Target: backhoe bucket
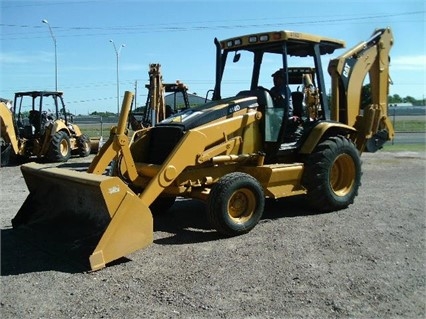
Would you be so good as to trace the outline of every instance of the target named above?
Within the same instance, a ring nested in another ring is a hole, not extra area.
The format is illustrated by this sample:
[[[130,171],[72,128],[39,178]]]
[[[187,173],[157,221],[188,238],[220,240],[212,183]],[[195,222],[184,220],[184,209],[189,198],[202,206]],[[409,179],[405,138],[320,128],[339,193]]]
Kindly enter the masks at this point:
[[[64,256],[78,259],[82,258],[85,267],[89,266],[93,270],[101,269],[108,263],[151,244],[153,240],[153,218],[148,206],[144,205],[141,199],[130,190],[119,178],[74,171],[62,168],[54,168],[34,163],[29,163],[20,167],[30,193],[22,206],[12,221],[12,227],[40,235],[44,241],[42,246],[56,245]]]

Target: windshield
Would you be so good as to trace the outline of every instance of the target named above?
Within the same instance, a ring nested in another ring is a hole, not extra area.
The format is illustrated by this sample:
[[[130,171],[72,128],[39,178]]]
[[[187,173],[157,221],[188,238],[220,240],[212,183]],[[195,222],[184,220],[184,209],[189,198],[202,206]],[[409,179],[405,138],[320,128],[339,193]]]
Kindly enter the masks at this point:
[[[238,62],[232,62],[233,54],[229,55],[223,75],[222,80],[222,98],[234,96],[240,91],[249,90],[251,85],[254,54],[249,51],[240,51],[241,56]],[[262,60],[262,64],[260,68],[259,79],[257,85],[265,88],[269,90],[274,86],[272,74],[283,67],[282,55],[280,54],[265,53]],[[288,57],[288,64],[289,68],[301,67],[314,68],[314,62],[312,58]],[[297,91],[302,89],[302,82],[300,78],[300,81],[290,81],[289,87],[292,92]]]

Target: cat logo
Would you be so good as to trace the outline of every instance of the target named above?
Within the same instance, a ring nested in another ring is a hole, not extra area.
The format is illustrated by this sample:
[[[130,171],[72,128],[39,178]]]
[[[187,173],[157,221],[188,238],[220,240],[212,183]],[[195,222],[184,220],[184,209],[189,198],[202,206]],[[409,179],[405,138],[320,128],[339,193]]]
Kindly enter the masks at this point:
[[[345,63],[345,65],[343,71],[343,76],[345,77],[349,77],[350,72],[351,68],[348,63]]]

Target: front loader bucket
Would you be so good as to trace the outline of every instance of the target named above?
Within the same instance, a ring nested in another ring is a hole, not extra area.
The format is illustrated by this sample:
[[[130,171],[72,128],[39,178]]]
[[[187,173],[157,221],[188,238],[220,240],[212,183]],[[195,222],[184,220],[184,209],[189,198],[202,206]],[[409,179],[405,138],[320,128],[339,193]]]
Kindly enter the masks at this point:
[[[52,241],[63,249],[62,253],[71,258],[83,258],[86,267],[90,262],[90,269],[95,270],[103,268],[108,263],[151,244],[153,240],[153,221],[151,212],[138,196],[133,193],[119,178],[74,171],[62,168],[54,168],[34,163],[30,163],[21,166],[21,170],[29,190],[29,195],[12,221],[13,228],[30,230],[36,234],[41,235],[44,240]]]

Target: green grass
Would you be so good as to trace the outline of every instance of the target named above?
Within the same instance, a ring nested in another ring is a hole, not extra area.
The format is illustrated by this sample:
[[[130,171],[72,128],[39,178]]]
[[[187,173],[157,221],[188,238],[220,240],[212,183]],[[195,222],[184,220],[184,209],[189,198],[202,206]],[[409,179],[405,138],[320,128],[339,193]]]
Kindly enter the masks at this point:
[[[104,124],[101,130],[101,126],[100,123],[98,124],[78,124],[78,125],[82,132],[91,138],[96,138],[101,136],[101,134],[104,139],[107,139],[109,136],[111,127],[115,126],[113,125],[115,124]]]
[[[406,132],[426,132],[426,122],[424,117],[420,117],[419,120],[399,120],[395,121],[394,125],[394,129],[395,131]]]
[[[426,132],[426,118],[422,116],[419,116],[418,119],[412,120],[396,120],[393,124],[397,135],[399,131],[400,132]],[[404,144],[398,143],[392,144],[392,142],[387,142],[384,146],[382,150],[384,151],[395,152],[407,151],[416,152],[426,152],[426,146],[420,143],[412,144]]]
[[[394,128],[396,132],[426,132],[426,121],[424,117],[419,117],[419,119],[413,120],[397,120],[394,124]],[[387,142],[382,149],[382,151],[397,152],[405,151],[420,152],[426,152],[425,144],[399,144],[401,143],[392,144],[392,142]],[[82,124],[84,125],[79,125],[84,134],[85,134],[92,138],[96,138],[101,136],[101,128],[100,124]],[[102,135],[105,141],[109,138],[110,129],[115,124],[104,124],[102,130]],[[132,131],[129,132],[129,138],[132,134]]]
[[[392,144],[391,142],[387,142],[380,151],[391,152],[401,152],[405,151],[414,152],[426,152],[426,146],[423,144]]]

